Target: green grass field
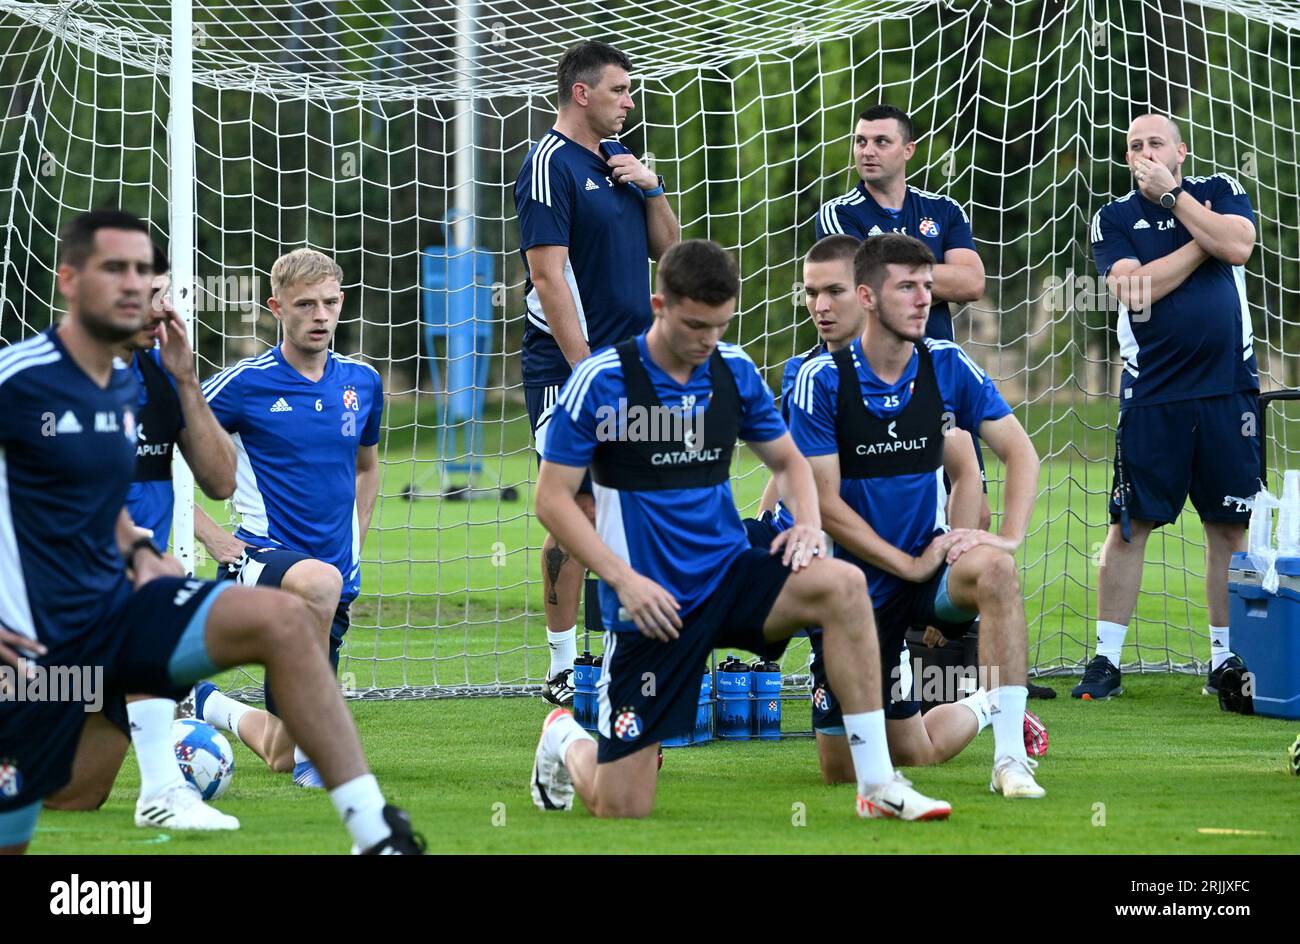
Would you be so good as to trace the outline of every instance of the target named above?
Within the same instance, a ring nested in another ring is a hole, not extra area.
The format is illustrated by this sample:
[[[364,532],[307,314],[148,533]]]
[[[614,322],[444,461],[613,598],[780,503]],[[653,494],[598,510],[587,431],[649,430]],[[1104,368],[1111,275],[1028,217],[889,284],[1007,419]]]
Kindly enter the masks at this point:
[[[949,764],[917,773],[917,786],[954,804],[954,818],[946,824],[908,825],[854,820],[852,788],[821,785],[811,740],[705,746],[668,752],[655,817],[642,823],[599,823],[579,808],[571,815],[543,814],[531,807],[526,782],[545,704],[537,697],[351,701],[371,763],[391,800],[408,808],[434,850],[450,852],[1283,852],[1300,848],[1300,825],[1293,815],[1300,780],[1286,773],[1285,754],[1300,724],[1222,714],[1194,675],[1157,673],[1127,676],[1122,699],[1088,705],[1068,698],[1072,677],[1051,679],[1061,698],[1030,703],[1049,727],[1052,747],[1039,772],[1048,798],[1010,803],[987,793],[991,732]],[[345,681],[360,688],[527,684],[539,681],[547,665],[537,572],[541,530],[531,517],[526,420],[517,415],[490,427],[484,451],[502,454],[485,468],[486,481],[519,488],[515,502],[404,501],[400,493],[432,468],[431,405],[392,404],[382,447],[387,457],[381,504],[366,549],[365,583],[341,668]],[[1095,606],[1095,553],[1104,537],[1111,408],[1102,403],[1054,420],[1037,408],[1017,411],[1044,457],[1042,497],[1020,558],[1030,633],[1030,663],[1042,670],[1067,670],[1085,659]],[[237,744],[237,777],[220,806],[244,822],[237,835],[197,836],[137,830],[131,822],[138,773],[129,757],[107,807],[95,814],[45,814],[32,851],[46,853],[346,852],[347,840],[326,799],[267,772],[252,752]],[[1138,615],[1124,658],[1159,667],[1207,659],[1200,525],[1191,516],[1151,541]],[[752,510],[765,480],[749,452],[741,451],[734,493],[742,510]],[[786,701],[786,731],[809,729],[807,703]],[[807,643],[798,642],[785,660],[787,672],[801,670]],[[257,674],[233,673],[221,681],[228,689],[255,685]]]
[[[1050,748],[1038,772],[1048,797],[1037,801],[1008,801],[987,792],[993,737],[987,730],[960,756],[942,767],[915,771],[917,786],[954,804],[954,815],[947,823],[913,824],[855,819],[852,787],[821,785],[811,740],[801,738],[772,743],[715,744],[667,751],[655,814],[642,822],[601,822],[576,805],[572,814],[543,813],[531,806],[527,781],[539,726],[548,706],[535,697],[352,703],[373,768],[390,799],[408,808],[433,851],[461,853],[907,852],[1086,853],[1284,853],[1300,848],[1300,823],[1294,815],[1300,781],[1285,770],[1285,752],[1300,725],[1221,714],[1193,677],[1154,675],[1126,680],[1126,695],[1107,703],[1074,702],[1064,681],[1054,683],[1062,698],[1029,703],[1050,729]],[[286,776],[270,774],[250,751],[238,745],[235,780],[219,808],[242,819],[240,832],[220,835],[171,834],[132,826],[137,775],[130,757],[107,805],[96,813],[44,813],[31,851],[72,854],[334,853],[347,851],[347,837],[322,793],[294,788]],[[787,704],[790,724],[807,728],[807,708]]]

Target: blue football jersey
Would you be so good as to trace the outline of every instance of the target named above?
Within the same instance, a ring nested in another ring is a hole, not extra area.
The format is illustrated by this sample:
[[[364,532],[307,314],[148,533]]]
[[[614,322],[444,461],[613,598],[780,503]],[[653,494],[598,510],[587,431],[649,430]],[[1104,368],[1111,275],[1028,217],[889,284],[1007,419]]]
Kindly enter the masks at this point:
[[[137,385],[131,370],[119,362],[106,388],[99,387],[69,356],[53,327],[44,333],[0,351],[0,392],[6,404],[0,424],[0,625],[27,637],[41,640],[54,652],[80,651],[105,616],[124,603],[131,593],[115,532],[135,466]]]
[[[788,359],[783,368],[780,388],[779,407],[782,418],[789,427],[790,422],[791,394],[799,370],[806,361],[826,352],[825,342],[819,342],[815,347],[804,353],[795,355]],[[794,517],[790,510],[779,500],[774,513],[773,524],[778,531],[784,531],[793,525]]]
[[[1122,304],[1119,309],[1117,331],[1124,368],[1121,377],[1121,406],[1155,404],[1259,389],[1244,268],[1210,257],[1171,293],[1153,304],[1149,313],[1130,313]],[[1127,257],[1144,264],[1170,254],[1193,239],[1173,214],[1134,191],[1102,207],[1092,220],[1091,235],[1095,265],[1103,280],[1116,262]],[[1239,182],[1224,173],[1205,177],[1183,177],[1182,186],[1200,204],[1210,200],[1213,212],[1241,216],[1255,223],[1251,202]]]
[[[161,364],[161,351],[156,347],[149,351],[137,352],[130,365],[139,387],[137,406],[137,461],[150,456],[159,457],[170,463],[175,448],[177,437],[184,424],[174,380]],[[125,505],[135,524],[152,531],[154,544],[161,551],[167,551],[174,513],[174,491],[172,478],[139,480],[138,476],[130,487]],[[151,400],[139,360],[146,357],[150,358],[166,378],[168,385],[163,395],[170,398],[170,404],[161,404]],[[173,427],[162,418],[175,415],[179,423]]]
[[[923,191],[908,185],[901,208],[883,208],[860,181],[850,193],[824,203],[815,220],[815,235],[817,239],[836,234],[846,234],[861,239],[887,232],[897,232],[917,238],[926,244],[941,264],[948,249],[975,249],[970,222],[960,205],[950,197]],[[925,336],[943,340],[954,340],[951,310],[946,301],[937,301],[932,305]]]
[[[749,546],[728,481],[710,487],[626,492],[593,483],[597,530],[604,543],[640,574],[663,586],[680,604],[679,616],[686,617],[716,589],[732,560]],[[544,461],[584,468],[590,464],[597,446],[601,417],[628,396],[617,351],[607,348],[580,362],[562,390],[545,439]],[[719,344],[721,355],[734,376],[741,403],[740,439],[766,443],[787,432],[767,387],[750,358],[737,345]],[[701,364],[683,386],[658,367],[647,354],[644,334],[637,339],[640,356],[661,404],[706,410],[713,391],[709,363]],[[607,630],[636,632],[635,623],[618,621],[618,594],[602,580],[599,589],[602,617]]]
[[[840,495],[882,539],[910,554],[918,554],[928,543],[936,530],[946,528],[946,493],[942,467],[935,472],[862,479],[841,479]],[[983,421],[1003,418],[1012,412],[986,373],[953,342],[924,339],[932,358],[935,376],[945,410],[952,413],[960,429],[977,430]],[[799,371],[792,396],[791,429],[796,445],[809,457],[838,454],[837,429],[839,371],[830,353],[808,360]],[[896,382],[888,384],[875,375],[863,354],[860,339],[855,339],[850,347],[863,400],[869,412],[885,420],[901,413],[909,405],[920,356],[914,352],[910,363]],[[865,565],[872,602],[878,607],[901,586],[900,578]]]
[[[520,228],[520,252],[525,268],[526,317],[521,359],[524,383],[530,387],[564,383],[571,370],[551,333],[536,290],[529,276],[526,250],[541,245],[568,246],[565,274],[576,305],[579,323],[592,352],[646,331],[651,323],[649,254],[644,191],[631,183],[615,184],[610,176],[606,158],[631,152],[615,140],[602,141],[600,156],[552,129],[529,151],[515,184],[515,202]]]
[[[383,406],[383,384],[376,369],[331,351],[322,379],[312,382],[288,364],[279,348],[243,360],[208,379],[202,389],[219,423],[232,435],[237,457],[235,508],[242,520],[235,536],[257,547],[283,547],[337,566],[343,578],[342,601],[352,601],[360,591],[360,538],[356,504],[356,460],[358,448],[378,443]]]

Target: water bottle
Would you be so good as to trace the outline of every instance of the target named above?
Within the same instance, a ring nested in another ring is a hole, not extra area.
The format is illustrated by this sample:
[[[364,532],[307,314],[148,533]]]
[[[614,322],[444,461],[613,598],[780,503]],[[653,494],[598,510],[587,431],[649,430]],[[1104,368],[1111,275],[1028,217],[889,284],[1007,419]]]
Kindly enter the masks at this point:
[[[574,686],[573,707],[574,717],[581,727],[588,731],[594,730],[596,726],[596,682],[598,671],[595,666],[595,661],[589,651],[585,651],[575,658],[573,668],[573,682]]]
[[[697,744],[711,741],[713,736],[712,731],[712,708],[713,704],[712,689],[712,673],[706,668],[701,679],[698,701],[696,720],[692,741]]]
[[[751,730],[754,737],[761,739],[779,739],[781,730],[781,695],[782,679],[780,667],[776,662],[766,662],[758,658],[752,665],[753,715]]]
[[[1300,557],[1300,470],[1287,470],[1284,474],[1284,480],[1277,526],[1277,539],[1279,557]]]
[[[590,705],[590,722],[591,726],[588,730],[594,734],[598,732],[599,726],[599,681],[603,671],[603,665],[604,653],[594,657],[592,661],[592,674],[593,696]]]
[[[718,700],[716,708],[716,732],[720,739],[749,740],[752,713],[751,690],[752,673],[749,666],[733,656],[729,656],[718,668]]]

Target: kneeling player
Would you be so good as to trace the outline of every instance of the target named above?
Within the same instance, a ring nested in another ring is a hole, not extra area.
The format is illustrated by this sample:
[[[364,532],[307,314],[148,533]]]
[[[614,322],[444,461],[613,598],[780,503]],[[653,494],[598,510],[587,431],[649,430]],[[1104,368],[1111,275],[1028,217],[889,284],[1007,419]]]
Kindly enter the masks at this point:
[[[196,508],[196,536],[224,567],[222,577],[246,586],[277,587],[301,597],[316,616],[322,646],[337,670],[340,646],[350,624],[349,607],[360,591],[360,556],[379,490],[378,444],[383,404],[382,381],[373,367],[330,350],[344,298],[340,266],[320,252],[300,247],[280,257],[272,266],[270,309],[282,325],[283,341],[271,351],[242,361],[204,382],[203,389],[217,419],[238,441],[238,483],[233,501],[242,521],[233,538]],[[204,683],[195,689],[194,706],[196,716],[236,735],[278,773],[291,771],[296,785],[314,789],[324,785],[308,753],[288,736],[276,707],[279,694],[266,687],[266,710],[249,708]]]
[[[1034,447],[987,376],[954,343],[923,338],[931,297],[932,254],[919,240],[888,233],[865,241],[855,257],[855,284],[867,317],[864,336],[837,352],[816,357],[799,369],[792,398],[791,425],[796,444],[809,459],[817,480],[822,519],[839,555],[865,571],[880,633],[887,715],[896,723],[890,733],[891,750],[901,763],[937,763],[959,752],[991,717],[996,742],[991,789],[1010,797],[1042,797],[1025,748],[1026,626],[1014,556],[1028,522],[1039,472]],[[980,670],[996,680],[985,705],[980,693],[922,721],[898,665],[908,627],[928,624],[953,637],[963,635],[977,614],[981,617]],[[972,479],[974,458],[970,441],[944,435],[954,427],[975,428],[1007,467],[1007,487],[1001,535],[975,530],[946,531],[943,467],[947,458],[954,481]],[[824,779],[843,780],[848,746],[835,714],[838,682],[823,670],[824,657],[814,638],[814,718]]]
[[[135,692],[174,698],[202,676],[247,663],[263,664],[277,687],[287,727],[318,763],[335,806],[359,849],[379,853],[415,853],[421,848],[404,814],[386,805],[374,777],[368,771],[354,723],[332,680],[305,604],[288,594],[178,577],[180,565],[138,534],[123,507],[135,464],[137,387],[130,369],[114,365],[122,344],[143,327],[154,251],[144,222],[122,211],[98,211],[75,218],[61,234],[58,283],[68,311],[59,326],[0,352],[0,392],[10,407],[0,419],[0,440],[5,456],[0,504],[1,542],[10,563],[0,578],[0,662],[24,674],[88,670],[93,680],[88,704],[52,693],[48,699],[0,700],[0,854],[25,851],[45,798],[86,774],[105,757],[105,734],[116,734],[95,704]]]
[[[541,809],[568,809],[576,788],[589,810],[600,817],[643,817],[652,810],[656,787],[657,744],[694,725],[700,678],[713,647],[739,647],[776,659],[794,632],[819,623],[824,625],[827,669],[842,695],[862,817],[946,818],[949,804],[922,796],[893,771],[886,746],[875,636],[861,571],[824,556],[812,476],[788,434],[752,361],[738,347],[719,342],[733,315],[739,280],[732,258],[711,241],[691,240],[669,249],[659,265],[652,326],[648,332],[582,361],[565,386],[550,424],[537,486],[537,515],[550,533],[600,578],[601,612],[608,631],[599,694],[599,747],[563,708],[548,715],[537,750],[531,785],[534,801]],[[741,437],[774,472],[795,513],[795,525],[777,541],[778,557],[749,547],[728,484],[731,453]],[[594,529],[574,499],[588,466],[593,474],[597,519]]]
[[[866,313],[857,300],[853,279],[853,259],[860,242],[855,236],[833,235],[817,240],[805,257],[803,267],[803,284],[805,304],[819,340],[813,348],[789,358],[783,367],[778,404],[783,419],[788,427],[790,394],[800,367],[809,359],[845,346],[862,333]],[[745,527],[756,547],[763,546],[791,524],[792,518],[788,510],[780,504],[775,479],[769,478],[760,499],[759,519],[745,519]]]
[[[210,498],[227,499],[235,487],[235,449],[228,435],[219,427],[201,394],[184,324],[172,306],[165,253],[155,247],[152,299],[144,328],[123,345],[123,360],[130,365],[140,391],[135,415],[137,439],[134,479],[127,497],[127,511],[135,525],[150,533],[159,554],[167,551],[173,512],[172,462],[174,447],[179,447],[194,473],[195,480]],[[95,761],[83,765],[68,786],[45,799],[46,809],[94,811],[106,801],[129,744],[133,745],[140,774],[140,788],[134,818],[136,826],[186,830],[238,829],[238,820],[205,804],[196,788],[184,780],[177,762],[172,732],[176,703],[174,699],[128,694],[124,714],[116,701],[106,706],[105,714],[121,731],[120,738],[105,729]]]

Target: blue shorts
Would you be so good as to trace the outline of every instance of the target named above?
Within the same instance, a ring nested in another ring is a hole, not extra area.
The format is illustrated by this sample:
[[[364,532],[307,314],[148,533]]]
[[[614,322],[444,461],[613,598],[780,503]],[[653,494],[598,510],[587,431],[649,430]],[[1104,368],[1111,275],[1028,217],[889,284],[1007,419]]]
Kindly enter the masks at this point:
[[[86,714],[91,711],[120,712],[124,694],[141,693],[180,700],[194,682],[218,670],[208,657],[204,634],[211,605],[225,588],[214,582],[178,577],[163,577],[151,581],[129,596],[96,627],[88,630],[68,645],[53,648],[37,665],[79,670],[83,678],[79,700],[69,699],[70,685],[61,685],[63,700],[0,700],[0,836],[12,831],[4,815],[39,802],[68,783]]]
[[[546,430],[556,405],[559,393],[564,384],[555,384],[544,386],[524,386],[525,403],[533,436],[538,462],[542,461]],[[579,493],[592,494],[592,481],[589,471],[584,477],[579,489]]]
[[[1125,510],[1130,518],[1162,525],[1176,521],[1189,497],[1203,521],[1248,524],[1250,511],[1243,501],[1251,499],[1260,488],[1261,452],[1258,395],[1253,391],[1146,406],[1132,406],[1121,409],[1116,438],[1116,462],[1109,509],[1112,523],[1119,522]]]
[[[693,730],[697,713],[701,677],[713,648],[745,649],[771,661],[781,657],[789,641],[767,642],[761,630],[791,571],[764,550],[750,548],[741,552],[730,565],[726,575],[713,594],[684,619],[679,638],[665,643],[633,632],[606,633],[604,663],[598,684],[599,728],[598,764],[611,762],[667,739]]]
[[[743,519],[742,524],[745,529],[748,540],[751,547],[769,550],[772,543],[782,530],[776,524],[774,513],[770,511],[765,511],[757,518]]]
[[[947,590],[948,567],[944,565],[925,584],[905,583],[882,604],[873,607],[879,642],[885,717],[889,720],[903,720],[920,712],[920,702],[915,698],[911,669],[905,642],[906,631],[914,627],[935,626],[948,639],[963,638],[976,619],[976,614],[963,612],[949,598]],[[812,712],[814,729],[826,734],[840,735],[844,733],[841,709],[832,691],[825,669],[821,631],[811,635],[810,671],[812,676]]]
[[[217,579],[221,581],[233,581],[241,585],[268,588],[280,588],[286,573],[294,565],[302,561],[315,559],[311,555],[280,548],[258,548],[250,546],[245,549],[244,557],[239,562],[219,567]],[[345,634],[350,627],[350,600],[337,605],[330,631],[329,659],[333,668],[337,672],[339,661],[339,652]],[[272,694],[264,685],[264,698],[267,712],[278,716]]]

